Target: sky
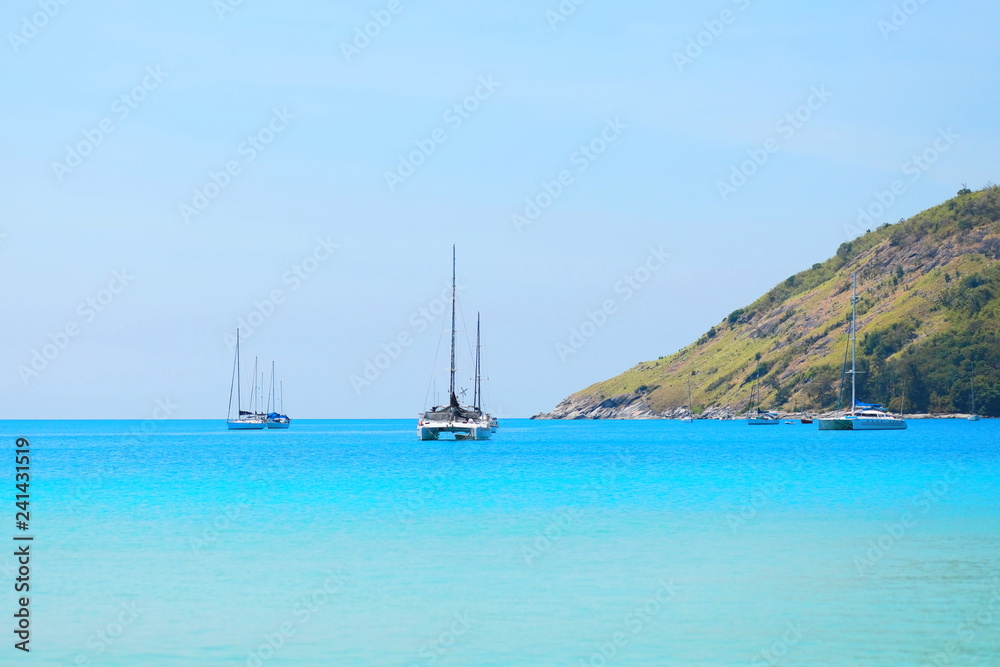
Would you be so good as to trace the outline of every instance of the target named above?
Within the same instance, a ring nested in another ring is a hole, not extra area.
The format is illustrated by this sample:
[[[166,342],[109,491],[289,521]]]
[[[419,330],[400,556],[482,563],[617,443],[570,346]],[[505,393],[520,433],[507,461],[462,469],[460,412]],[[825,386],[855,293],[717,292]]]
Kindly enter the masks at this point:
[[[284,384],[285,411],[294,418],[410,418],[441,396],[448,384],[447,307],[453,243],[457,248],[459,295],[459,386],[470,389],[476,313],[481,315],[486,407],[501,417],[525,417],[551,408],[570,393],[683,347],[785,278],[833,255],[839,245],[876,224],[901,220],[951,197],[964,183],[975,189],[998,179],[997,4],[983,2],[881,1],[810,4],[785,0],[721,0],[703,3],[583,0],[489,3],[377,0],[339,2],[236,0],[165,2],[10,0],[0,10],[0,68],[5,86],[0,141],[0,274],[4,287],[0,334],[0,418],[224,418],[233,374],[235,331],[241,329],[244,402],[255,358]]]

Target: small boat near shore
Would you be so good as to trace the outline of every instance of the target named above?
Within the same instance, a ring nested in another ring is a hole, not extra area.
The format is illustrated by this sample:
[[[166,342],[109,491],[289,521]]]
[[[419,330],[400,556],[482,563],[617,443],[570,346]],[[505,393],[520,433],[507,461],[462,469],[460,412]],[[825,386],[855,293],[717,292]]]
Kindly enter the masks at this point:
[[[777,413],[763,410],[760,404],[760,383],[759,379],[760,371],[760,363],[758,358],[757,370],[754,377],[747,414],[747,425],[776,425],[781,423]],[[750,409],[756,404],[756,409]]]
[[[856,384],[857,300],[857,274],[852,275],[852,306],[849,342],[851,353],[851,408],[831,418],[819,420],[818,428],[822,431],[869,430],[902,430],[907,428],[906,421],[891,414],[879,404],[865,403],[857,400]]]

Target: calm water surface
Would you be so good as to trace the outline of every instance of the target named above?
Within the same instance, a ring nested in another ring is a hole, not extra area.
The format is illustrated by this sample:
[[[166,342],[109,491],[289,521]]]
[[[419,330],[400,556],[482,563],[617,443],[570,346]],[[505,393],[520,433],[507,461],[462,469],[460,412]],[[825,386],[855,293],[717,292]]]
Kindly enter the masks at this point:
[[[32,447],[32,652],[18,663],[62,665],[791,665],[1000,665],[1000,421],[912,421],[907,432],[821,433],[813,426],[748,427],[744,422],[537,422],[508,419],[490,442],[417,442],[414,420],[379,421],[296,421],[289,432],[227,432],[222,421],[90,421],[0,422],[0,435],[13,450],[15,436],[29,436]],[[12,629],[14,557],[0,555],[1,608]],[[13,455],[1,475],[13,488]]]

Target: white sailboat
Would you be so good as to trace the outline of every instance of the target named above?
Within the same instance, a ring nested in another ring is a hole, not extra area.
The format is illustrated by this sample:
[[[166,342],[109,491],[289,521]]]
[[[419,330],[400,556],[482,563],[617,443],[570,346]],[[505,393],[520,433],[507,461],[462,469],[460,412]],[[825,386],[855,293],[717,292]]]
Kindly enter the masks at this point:
[[[819,430],[899,430],[907,428],[907,424],[902,418],[894,416],[878,404],[863,403],[857,400],[856,389],[856,339],[857,327],[856,323],[857,287],[857,273],[852,276],[852,305],[851,324],[849,340],[851,351],[851,409],[831,418],[819,420]]]
[[[275,390],[275,378],[274,361],[272,361],[272,371],[271,384],[268,402],[268,411],[266,415],[266,427],[269,429],[289,429],[291,419],[284,413],[283,406],[283,382],[281,387],[282,391],[281,402],[281,408],[278,407],[278,395]]]
[[[754,380],[751,390],[750,402],[748,407],[748,412],[747,425],[776,425],[781,423],[776,413],[766,411],[761,408],[760,401],[760,383],[759,379],[760,369],[759,359],[755,375]],[[753,406],[756,401],[756,410],[750,410],[749,408]]]
[[[243,411],[241,404],[240,354],[239,329],[237,329],[236,350],[234,362],[234,374],[231,383],[231,391],[229,405],[230,414],[234,388],[237,399],[237,415],[235,419],[231,419],[231,413],[227,418],[227,429],[232,430],[259,430],[265,428],[265,420],[253,412],[251,403],[251,410]],[[256,367],[254,373],[256,376]]]
[[[971,403],[972,407],[971,414],[967,417],[968,421],[980,421],[980,416],[976,412],[975,406],[974,379],[974,370],[973,374],[970,378],[971,388]]]
[[[456,266],[455,247],[453,246],[452,312],[451,329],[451,351],[449,401],[447,405],[437,406],[419,415],[417,433],[421,441],[438,440],[442,433],[451,433],[456,440],[487,440],[495,429],[495,420],[488,414],[483,412],[479,405],[481,394],[479,389],[478,336],[477,330],[477,356],[474,403],[471,407],[461,405],[456,394],[455,378],[456,370]]]
[[[690,375],[689,373],[687,380],[688,398],[688,402],[687,406],[689,414],[681,418],[681,423],[693,423],[693,417],[691,385]]]

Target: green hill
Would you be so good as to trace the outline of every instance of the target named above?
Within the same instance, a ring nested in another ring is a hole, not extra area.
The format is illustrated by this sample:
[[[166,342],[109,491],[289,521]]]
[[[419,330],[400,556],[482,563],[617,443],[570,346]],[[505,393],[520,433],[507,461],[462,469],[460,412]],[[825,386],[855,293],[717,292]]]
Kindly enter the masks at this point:
[[[955,198],[897,224],[882,226],[840,246],[834,256],[790,277],[751,304],[729,314],[694,343],[669,356],[639,364],[620,375],[577,392],[541,418],[651,418],[687,412],[687,377],[691,377],[693,413],[741,412],[746,408],[758,357],[761,365],[763,405],[770,409],[824,411],[836,408],[848,333],[851,273],[858,272],[858,338],[859,398],[910,413],[970,412],[970,378],[975,377],[977,413],[1000,417],[1000,186],[990,186],[974,193],[964,187]]]

